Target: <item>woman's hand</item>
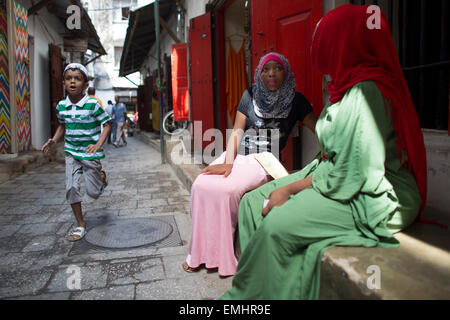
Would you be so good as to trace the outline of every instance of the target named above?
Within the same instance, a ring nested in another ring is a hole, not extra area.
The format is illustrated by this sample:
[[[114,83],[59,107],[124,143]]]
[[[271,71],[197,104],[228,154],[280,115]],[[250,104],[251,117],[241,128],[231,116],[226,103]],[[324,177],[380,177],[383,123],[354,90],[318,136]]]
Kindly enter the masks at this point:
[[[263,217],[264,217],[270,212],[273,207],[278,206],[282,206],[289,198],[291,194],[288,188],[286,187],[281,187],[271,192],[271,193],[268,199],[269,201],[266,206],[266,207],[263,208],[262,213]]]
[[[45,155],[48,155],[51,149],[52,149],[56,142],[54,141],[56,140],[50,139],[42,146],[41,151],[43,151]]]
[[[202,170],[200,173],[209,174],[219,174],[217,175],[223,174],[225,178],[231,174],[233,166],[233,164],[219,164],[215,165],[211,165]]]
[[[294,195],[298,193],[307,188],[312,186],[312,176],[303,179],[292,183],[285,186],[277,189],[272,192],[269,197],[269,201],[265,208],[263,208],[262,212],[263,218],[270,212],[273,207],[277,206],[281,206],[289,199],[290,195]]]

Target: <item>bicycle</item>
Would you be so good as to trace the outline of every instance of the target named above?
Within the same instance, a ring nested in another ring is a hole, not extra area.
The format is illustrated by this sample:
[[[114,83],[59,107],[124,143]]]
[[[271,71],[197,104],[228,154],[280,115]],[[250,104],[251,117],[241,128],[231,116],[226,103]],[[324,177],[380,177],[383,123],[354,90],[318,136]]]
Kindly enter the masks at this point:
[[[177,135],[181,134],[184,130],[188,128],[188,121],[175,121],[174,118],[174,112],[175,111],[171,110],[164,116],[163,121],[163,132],[168,135]]]

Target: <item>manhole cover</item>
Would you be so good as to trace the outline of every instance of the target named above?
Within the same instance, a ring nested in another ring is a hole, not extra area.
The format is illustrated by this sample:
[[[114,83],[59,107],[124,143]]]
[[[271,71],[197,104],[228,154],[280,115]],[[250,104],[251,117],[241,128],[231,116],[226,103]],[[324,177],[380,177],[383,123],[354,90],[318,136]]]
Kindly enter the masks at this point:
[[[85,237],[86,241],[97,246],[109,248],[131,248],[151,244],[162,240],[169,236],[172,233],[173,229],[170,224],[158,219],[147,218],[145,219],[138,219],[128,220],[128,219],[112,221],[95,227],[89,230]]]

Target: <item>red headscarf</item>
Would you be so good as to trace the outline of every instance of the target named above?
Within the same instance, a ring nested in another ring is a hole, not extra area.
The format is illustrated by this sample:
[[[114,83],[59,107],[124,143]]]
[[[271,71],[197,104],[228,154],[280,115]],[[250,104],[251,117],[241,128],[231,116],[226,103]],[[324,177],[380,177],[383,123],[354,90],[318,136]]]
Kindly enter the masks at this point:
[[[405,165],[415,178],[422,200],[419,216],[419,220],[427,222],[420,216],[426,203],[427,183],[427,174],[426,153],[423,136],[416,111],[413,104],[408,87],[403,74],[385,15],[380,9],[380,20],[376,20],[373,12],[367,12],[369,6],[343,5],[331,11],[324,16],[317,27],[312,46],[313,65],[321,72],[330,75],[332,79],[328,87],[331,102],[335,103],[345,95],[346,91],[359,82],[367,80],[373,80],[385,98],[391,99],[392,105],[392,114],[394,130],[397,137],[397,144],[400,158],[402,154],[401,150],[407,150],[408,160]]]

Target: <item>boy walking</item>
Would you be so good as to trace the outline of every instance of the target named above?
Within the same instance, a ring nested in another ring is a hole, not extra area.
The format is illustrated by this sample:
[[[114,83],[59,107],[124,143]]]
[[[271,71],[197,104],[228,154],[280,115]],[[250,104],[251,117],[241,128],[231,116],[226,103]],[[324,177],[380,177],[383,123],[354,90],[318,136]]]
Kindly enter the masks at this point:
[[[102,193],[107,184],[106,174],[102,169],[100,159],[105,158],[102,147],[111,130],[109,122],[110,118],[97,100],[88,96],[85,92],[89,85],[86,68],[82,65],[77,63],[70,63],[63,72],[63,84],[68,95],[65,100],[61,100],[55,109],[59,121],[59,125],[53,138],[49,139],[42,148],[43,153],[48,154],[50,150],[61,137],[65,134],[66,172],[66,198],[71,206],[78,225],[69,235],[68,241],[76,241],[82,239],[87,232],[86,223],[83,218],[81,203],[80,184],[81,176],[84,176],[86,193],[96,200]],[[102,123],[104,127],[103,133],[101,129]]]

